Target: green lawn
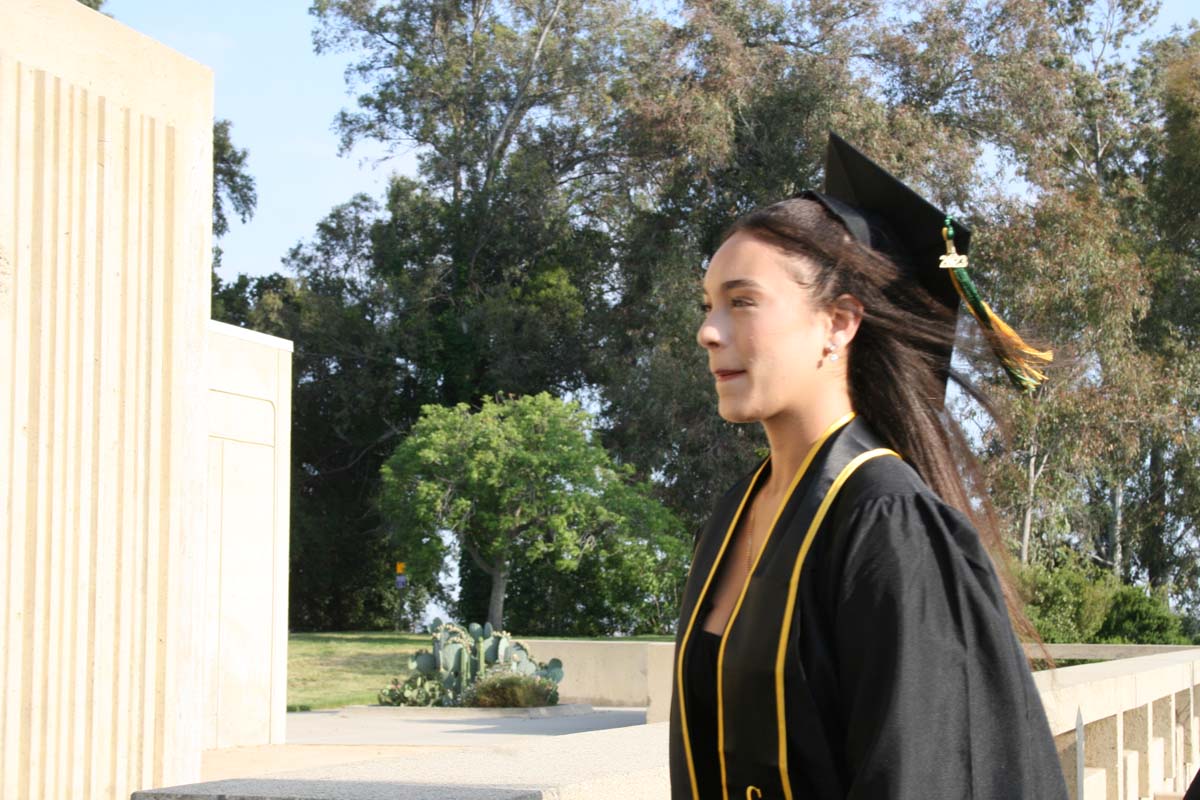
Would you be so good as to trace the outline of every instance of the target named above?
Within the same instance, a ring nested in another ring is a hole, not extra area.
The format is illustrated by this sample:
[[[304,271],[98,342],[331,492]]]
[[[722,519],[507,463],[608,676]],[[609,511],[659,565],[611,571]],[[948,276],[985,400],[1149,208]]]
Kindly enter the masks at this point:
[[[377,703],[377,692],[394,677],[405,677],[408,672],[408,659],[417,649],[429,647],[429,636],[386,632],[342,632],[338,633],[296,633],[289,636],[288,663],[288,705],[317,708],[335,708],[347,705]]]

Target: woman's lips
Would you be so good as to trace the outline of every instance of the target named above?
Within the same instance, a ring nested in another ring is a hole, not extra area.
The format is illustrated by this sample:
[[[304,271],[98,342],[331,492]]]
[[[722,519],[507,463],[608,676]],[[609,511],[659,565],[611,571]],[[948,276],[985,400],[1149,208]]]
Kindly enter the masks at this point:
[[[745,374],[745,370],[718,370],[713,373],[718,383],[734,379]]]

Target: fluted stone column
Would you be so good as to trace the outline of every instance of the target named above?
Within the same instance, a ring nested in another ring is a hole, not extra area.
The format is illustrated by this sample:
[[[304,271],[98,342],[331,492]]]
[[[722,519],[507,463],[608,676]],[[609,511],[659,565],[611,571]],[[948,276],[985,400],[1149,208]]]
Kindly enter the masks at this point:
[[[202,643],[196,624],[201,608],[206,440],[204,350],[210,279],[212,76],[208,69],[72,0],[0,0],[0,560],[0,796],[7,798],[123,798],[137,788],[196,780],[199,768]]]

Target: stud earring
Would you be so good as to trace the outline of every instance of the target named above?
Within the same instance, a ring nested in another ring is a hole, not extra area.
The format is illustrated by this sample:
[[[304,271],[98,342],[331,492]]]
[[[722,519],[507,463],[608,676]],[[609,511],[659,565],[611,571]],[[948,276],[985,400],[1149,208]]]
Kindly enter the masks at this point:
[[[836,346],[831,342],[825,347],[826,351],[829,355],[829,360],[835,362],[840,358],[836,351]]]

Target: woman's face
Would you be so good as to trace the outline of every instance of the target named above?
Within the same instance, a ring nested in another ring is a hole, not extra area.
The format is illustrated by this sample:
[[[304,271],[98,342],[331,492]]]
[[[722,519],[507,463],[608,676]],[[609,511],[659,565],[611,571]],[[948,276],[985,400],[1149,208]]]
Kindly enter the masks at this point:
[[[750,234],[738,231],[723,244],[712,259],[703,282],[705,318],[697,333],[698,342],[707,351],[709,367],[715,378],[721,417],[732,422],[764,421],[781,413],[804,413],[817,393],[825,390],[830,370],[823,369],[833,329],[830,313],[813,308],[809,291],[796,281],[796,269],[805,270],[802,261]]]

